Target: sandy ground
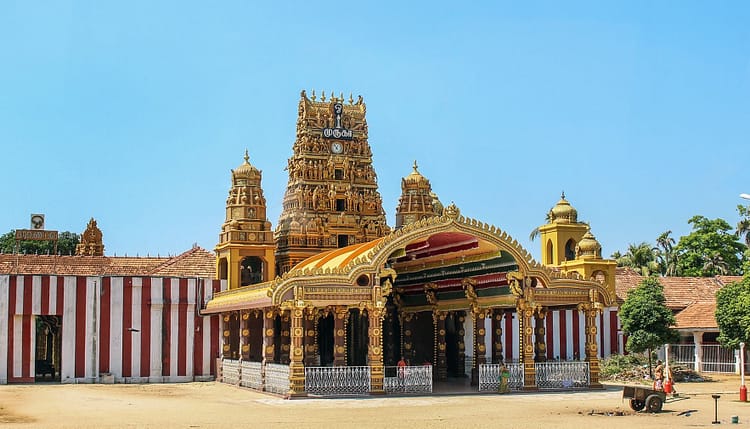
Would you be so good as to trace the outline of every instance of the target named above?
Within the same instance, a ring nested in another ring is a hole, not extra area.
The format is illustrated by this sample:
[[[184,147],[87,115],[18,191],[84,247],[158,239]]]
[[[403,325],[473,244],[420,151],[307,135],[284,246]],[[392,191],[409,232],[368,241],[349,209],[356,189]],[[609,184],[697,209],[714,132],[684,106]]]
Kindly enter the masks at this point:
[[[750,427],[750,403],[739,403],[739,378],[731,376],[711,382],[678,384],[681,399],[668,401],[661,414],[634,413],[621,398],[622,387],[609,384],[604,390],[566,393],[520,393],[505,395],[479,395],[412,397],[368,397],[352,399],[319,399],[285,400],[278,397],[213,382],[163,385],[22,385],[0,386],[0,427],[25,428],[240,428],[248,427],[275,428],[335,427],[340,428],[599,428],[650,428],[711,427],[714,419],[714,401],[710,394],[719,393],[718,416],[722,424],[730,424],[731,416],[738,416],[740,424],[730,427]]]

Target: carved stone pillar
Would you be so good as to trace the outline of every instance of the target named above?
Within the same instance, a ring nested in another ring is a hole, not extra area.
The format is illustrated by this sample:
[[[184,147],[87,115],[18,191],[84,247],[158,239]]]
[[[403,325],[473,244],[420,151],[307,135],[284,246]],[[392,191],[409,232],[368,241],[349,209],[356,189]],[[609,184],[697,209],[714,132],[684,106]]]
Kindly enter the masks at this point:
[[[486,363],[486,352],[485,339],[486,331],[485,326],[486,310],[481,310],[475,307],[472,311],[472,315],[474,326],[474,338],[473,342],[474,356],[471,375],[471,385],[478,385],[479,366]]]
[[[222,358],[227,359],[232,359],[231,340],[231,331],[230,327],[231,315],[230,313],[223,313],[222,316],[223,325],[222,334]]]
[[[597,333],[596,320],[600,312],[598,303],[589,303],[579,305],[579,309],[585,312],[585,334],[586,342],[585,346],[586,360],[589,364],[590,378],[590,387],[601,387],[599,380],[600,371],[598,354],[597,339]]]
[[[289,355],[290,359],[290,387],[289,396],[292,397],[306,396],[305,387],[305,373],[303,361],[303,341],[305,334],[303,326],[304,316],[304,309],[300,307],[295,307],[290,311],[291,315],[290,328],[290,340],[291,346]]]
[[[410,363],[413,358],[413,340],[412,336],[413,330],[413,324],[412,322],[414,317],[414,313],[407,313],[401,312],[402,344],[401,353]]]
[[[347,366],[346,343],[346,332],[349,310],[345,307],[335,307],[334,332],[334,359],[333,366]]]
[[[493,346],[492,353],[492,363],[497,364],[504,361],[502,336],[505,312],[503,309],[495,309],[492,313],[492,342]]]
[[[547,310],[538,306],[535,312],[535,320],[536,324],[535,335],[535,362],[546,362],[547,358],[546,341],[546,316]]]
[[[465,331],[464,324],[466,319],[466,315],[465,311],[456,311],[454,317],[454,321],[456,324],[456,329],[458,340],[458,359],[457,372],[463,376],[466,374],[466,362],[465,343],[464,339]]]
[[[242,361],[249,361],[250,359],[251,344],[250,343],[250,315],[249,311],[242,311],[240,318],[240,357]]]
[[[524,371],[524,390],[536,390],[536,377],[534,357],[533,332],[532,321],[533,309],[524,299],[518,299],[517,312],[519,319],[519,349]]]
[[[290,361],[290,357],[291,331],[290,311],[283,311],[281,314],[281,348],[280,363],[289,365]]]
[[[311,307],[305,308],[304,317],[304,324],[303,328],[304,332],[304,366],[315,366],[316,348],[317,348],[316,337],[318,313],[317,309]]]
[[[383,318],[385,314],[385,310],[381,307],[374,307],[368,310],[368,335],[369,339],[368,350],[368,354],[371,376],[371,394],[384,394],[384,374],[382,333]]]
[[[272,308],[267,308],[264,310],[263,329],[263,348],[262,352],[263,364],[273,363],[275,359],[274,327],[275,313]]]
[[[433,368],[438,381],[443,381],[447,380],[446,338],[446,320],[447,314],[443,311],[439,311],[435,310],[433,313],[433,320],[435,328],[435,358],[433,364]]]

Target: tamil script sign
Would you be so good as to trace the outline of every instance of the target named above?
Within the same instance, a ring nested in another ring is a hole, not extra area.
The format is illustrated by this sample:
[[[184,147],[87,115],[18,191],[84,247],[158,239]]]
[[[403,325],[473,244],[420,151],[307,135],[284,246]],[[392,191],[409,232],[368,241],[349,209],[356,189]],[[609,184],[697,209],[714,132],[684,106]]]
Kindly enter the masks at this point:
[[[27,230],[21,229],[16,231],[15,236],[16,240],[22,241],[23,240],[57,241],[58,239],[58,231],[44,230]]]

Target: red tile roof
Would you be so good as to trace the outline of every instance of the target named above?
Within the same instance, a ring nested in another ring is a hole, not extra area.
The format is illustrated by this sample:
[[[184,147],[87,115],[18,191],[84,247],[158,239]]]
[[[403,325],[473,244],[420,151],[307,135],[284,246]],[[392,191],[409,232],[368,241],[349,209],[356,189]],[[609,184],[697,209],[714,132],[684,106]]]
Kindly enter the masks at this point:
[[[664,288],[664,293],[667,307],[675,311],[679,311],[697,301],[715,302],[715,293],[726,284],[742,277],[728,276],[720,277],[659,277],[658,279]],[[627,296],[627,291],[638,286],[644,277],[628,267],[617,267],[615,285],[618,302],[622,304]]]
[[[715,300],[711,302],[695,302],[689,305],[675,316],[676,322],[674,327],[680,329],[690,329],[703,328],[716,330],[718,327],[715,317],[715,311],[716,307]]]
[[[213,253],[199,247],[195,247],[177,256],[170,257],[64,256],[0,254],[0,274],[65,275],[94,276],[149,276],[172,277],[196,277],[213,278],[215,274],[215,257]]]

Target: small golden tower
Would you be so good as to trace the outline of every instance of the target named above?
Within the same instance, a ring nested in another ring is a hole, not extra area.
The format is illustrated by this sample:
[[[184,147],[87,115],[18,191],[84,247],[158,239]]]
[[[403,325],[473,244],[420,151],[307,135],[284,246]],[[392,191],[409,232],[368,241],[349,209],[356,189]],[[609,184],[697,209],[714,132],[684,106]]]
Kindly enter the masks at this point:
[[[443,207],[437,196],[432,190],[429,180],[419,173],[416,159],[413,166],[413,170],[407,177],[403,178],[401,183],[402,193],[399,199],[399,203],[396,209],[396,223],[395,228],[398,229],[405,225],[433,216],[439,216],[442,212]]]
[[[578,213],[565,198],[564,192],[560,200],[548,213],[548,224],[539,227],[542,250],[542,260],[545,265],[557,267],[564,273],[575,272],[583,278],[589,280],[596,280],[610,288],[614,294],[615,261],[603,259],[601,255],[601,245],[590,231],[589,227],[586,223],[578,222]]]
[[[81,256],[104,256],[104,248],[101,230],[98,228],[96,220],[92,217],[88,223],[86,229],[81,236],[80,244],[76,244],[76,255]]]
[[[266,217],[266,202],[261,184],[262,172],[250,164],[248,152],[245,151],[244,162],[236,169],[232,171],[232,184],[226,203],[226,219],[222,226],[218,243],[215,249],[217,256],[217,278],[227,280],[230,289],[271,280],[275,275],[275,263],[273,233],[271,229],[271,224]]]
[[[578,213],[565,198],[564,191],[560,200],[549,212],[547,216],[548,224],[539,227],[542,249],[542,264],[550,266],[560,266],[564,261],[576,259],[575,250],[577,245],[581,240],[588,229],[588,225],[577,220]]]
[[[368,130],[365,116],[366,107],[361,96],[355,101],[351,95],[345,100],[343,94],[337,96],[332,93],[327,99],[324,91],[318,100],[314,91],[310,97],[302,90],[298,108],[297,131],[292,155],[287,166],[289,178],[278,223],[275,230],[277,270],[278,274],[283,274],[303,260],[322,251],[369,241],[389,233],[377,184],[377,176],[372,164],[372,155],[368,140]]]

